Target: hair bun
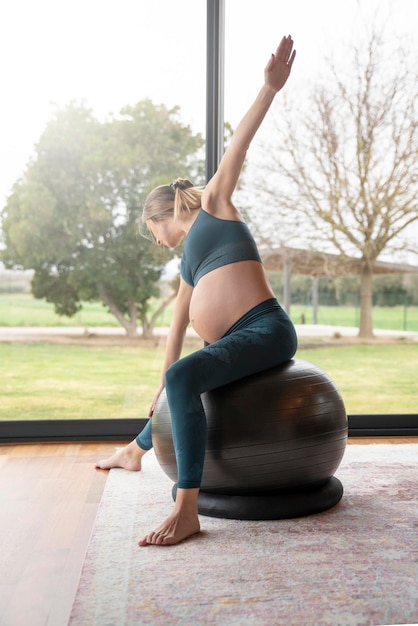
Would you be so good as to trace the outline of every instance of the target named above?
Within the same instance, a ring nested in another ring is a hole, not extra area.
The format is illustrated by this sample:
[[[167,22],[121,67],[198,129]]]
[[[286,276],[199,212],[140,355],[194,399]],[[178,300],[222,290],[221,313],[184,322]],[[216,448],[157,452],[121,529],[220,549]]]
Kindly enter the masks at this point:
[[[170,184],[170,185],[174,190],[175,191],[176,189],[183,190],[193,187],[193,183],[187,179],[178,178],[178,179]]]

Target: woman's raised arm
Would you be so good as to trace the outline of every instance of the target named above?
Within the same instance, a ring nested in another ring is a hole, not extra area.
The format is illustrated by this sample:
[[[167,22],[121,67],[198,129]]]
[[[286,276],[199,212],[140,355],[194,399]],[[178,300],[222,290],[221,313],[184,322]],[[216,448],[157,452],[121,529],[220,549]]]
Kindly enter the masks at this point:
[[[264,83],[256,99],[235,130],[230,144],[223,156],[216,173],[208,183],[202,198],[202,205],[209,213],[226,213],[230,204],[230,199],[237,183],[248,148],[254,136],[261,124],[277,92],[283,88],[289,76],[296,52],[293,48],[293,41],[291,36],[283,37],[275,53],[271,57],[264,71]]]

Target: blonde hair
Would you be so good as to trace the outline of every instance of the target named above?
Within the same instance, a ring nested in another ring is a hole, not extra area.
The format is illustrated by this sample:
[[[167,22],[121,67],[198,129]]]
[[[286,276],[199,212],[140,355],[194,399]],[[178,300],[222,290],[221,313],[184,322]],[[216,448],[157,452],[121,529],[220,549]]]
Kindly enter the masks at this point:
[[[146,199],[143,210],[140,222],[144,224],[149,220],[157,222],[171,216],[176,220],[185,212],[190,212],[201,208],[201,197],[204,190],[194,187],[192,182],[186,179],[179,178],[169,185],[161,185],[152,190]]]

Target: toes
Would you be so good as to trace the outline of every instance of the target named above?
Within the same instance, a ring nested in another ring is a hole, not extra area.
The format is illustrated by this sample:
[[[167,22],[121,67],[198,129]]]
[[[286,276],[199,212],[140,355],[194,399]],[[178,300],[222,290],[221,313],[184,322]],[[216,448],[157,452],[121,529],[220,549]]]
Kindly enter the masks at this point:
[[[138,542],[138,546],[142,547],[149,545],[165,545],[169,543],[165,535],[160,533],[152,532]]]
[[[142,547],[145,546],[150,545],[149,537],[151,537],[148,535],[142,539],[138,542],[138,546]]]
[[[163,543],[164,537],[156,532],[152,532],[146,536],[141,540],[138,543],[139,546],[155,545],[159,545]]]

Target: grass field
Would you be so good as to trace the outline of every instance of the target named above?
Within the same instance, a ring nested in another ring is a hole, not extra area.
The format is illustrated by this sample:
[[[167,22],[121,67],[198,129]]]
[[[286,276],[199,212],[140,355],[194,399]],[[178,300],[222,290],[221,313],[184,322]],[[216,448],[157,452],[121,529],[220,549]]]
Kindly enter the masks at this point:
[[[99,303],[84,303],[82,311],[72,318],[60,317],[55,314],[52,305],[42,300],[35,300],[30,294],[0,294],[0,326],[83,326],[87,327],[108,326],[118,326],[116,319]],[[373,312],[374,327],[382,329],[418,331],[418,307],[374,307]],[[320,306],[318,312],[318,324],[357,327],[359,322],[359,310],[354,307],[336,307]],[[312,323],[312,311],[310,307],[294,304],[291,308],[291,315],[293,322],[299,324],[303,313],[307,324]],[[159,325],[166,326],[171,322],[172,307],[169,307],[159,320]]]
[[[1,390],[0,420],[35,419],[66,419],[146,417],[151,399],[158,384],[163,357],[163,347],[144,347],[140,341],[138,347],[92,347],[80,345],[63,346],[44,343],[0,343],[0,370]],[[297,356],[315,363],[329,374],[339,388],[349,414],[395,413],[417,413],[418,399],[416,373],[418,369],[418,344],[402,345],[361,345],[299,350]]]

